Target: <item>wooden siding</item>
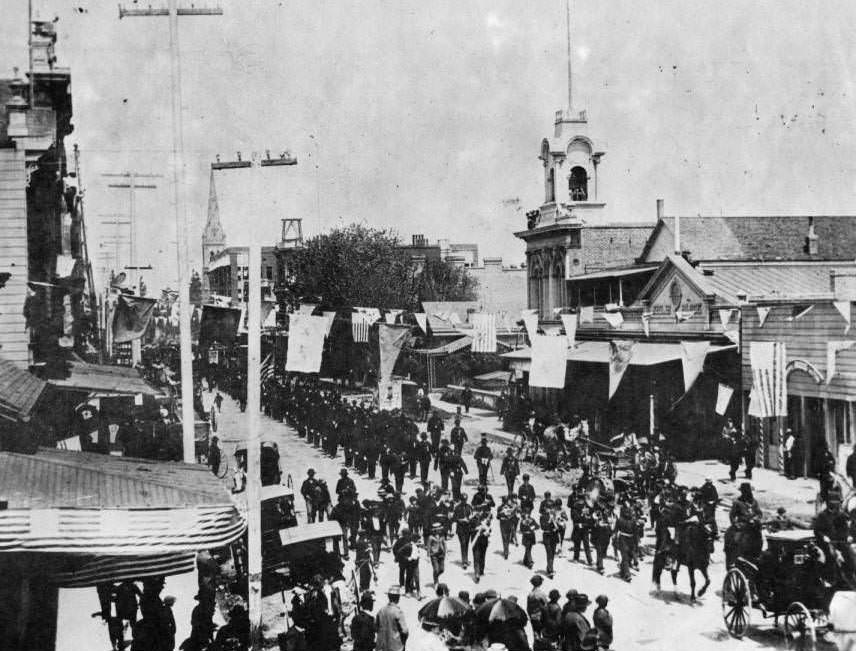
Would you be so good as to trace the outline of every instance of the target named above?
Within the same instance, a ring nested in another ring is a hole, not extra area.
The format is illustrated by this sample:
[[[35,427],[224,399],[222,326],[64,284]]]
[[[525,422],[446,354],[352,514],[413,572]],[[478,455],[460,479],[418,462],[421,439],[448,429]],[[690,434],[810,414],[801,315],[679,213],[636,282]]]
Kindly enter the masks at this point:
[[[25,158],[24,152],[13,149],[0,149],[0,272],[7,272],[11,275],[4,288],[0,290],[0,355],[25,369],[30,362],[29,337],[23,313],[24,301],[26,297],[28,276],[26,182]]]
[[[840,351],[837,355],[837,373],[829,384],[825,382],[827,371],[827,342],[841,340],[856,341],[856,328],[852,328],[845,334],[846,322],[830,301],[814,303],[814,308],[799,320],[787,321],[792,313],[792,304],[772,305],[764,325],[760,328],[757,310],[754,305],[743,310],[743,339],[746,345],[742,359],[744,387],[750,387],[752,383],[749,353],[749,346],[751,341],[780,341],[785,343],[788,364],[798,359],[812,364],[823,377],[824,381],[819,383],[805,372],[797,371],[790,374],[787,385],[789,395],[856,401],[856,342],[851,349]]]

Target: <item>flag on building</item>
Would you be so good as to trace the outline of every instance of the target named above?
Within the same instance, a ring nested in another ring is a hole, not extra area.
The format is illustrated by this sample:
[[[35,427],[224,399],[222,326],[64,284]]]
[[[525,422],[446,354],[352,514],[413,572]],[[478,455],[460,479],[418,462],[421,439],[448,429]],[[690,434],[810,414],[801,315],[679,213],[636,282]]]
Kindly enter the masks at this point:
[[[145,332],[152,318],[156,304],[156,300],[147,298],[125,295],[119,295],[113,317],[113,342],[119,344],[139,339]]]
[[[572,314],[562,314],[560,316],[564,329],[568,347],[573,349],[576,345],[575,337],[576,337],[578,314],[574,313]]]
[[[830,384],[837,371],[837,356],[838,352],[851,348],[856,342],[852,340],[845,340],[841,341],[827,341],[827,357],[826,384]]]
[[[353,341],[360,343],[368,343],[368,338],[370,325],[368,316],[361,312],[355,312],[351,314],[352,332]]]
[[[472,315],[471,320],[473,327],[473,340],[471,350],[475,353],[495,353],[497,349],[496,330],[496,324],[495,315],[491,313],[477,313]]]
[[[734,389],[727,385],[719,383],[715,411],[718,415],[725,415],[729,403],[734,392]]]
[[[403,347],[408,343],[410,331],[408,326],[400,326],[381,324],[378,327],[379,355],[380,360],[378,377],[380,382],[387,382],[392,375],[397,360]]]
[[[320,371],[327,320],[323,317],[318,317],[302,314],[292,314],[290,318],[286,366],[285,371],[290,372],[315,373]]]
[[[708,341],[696,342],[681,341],[681,355],[684,383],[684,391],[688,392],[703,369],[706,357],[710,344]]]
[[[616,391],[630,363],[634,350],[635,342],[631,340],[611,340],[610,345],[609,382],[609,390],[608,399],[611,399]]]
[[[529,385],[548,388],[564,388],[567,363],[567,343],[564,338],[536,334],[532,340]]]
[[[752,341],[750,345],[750,362],[753,378],[753,390],[757,403],[755,411],[761,417],[775,417],[787,415],[787,398],[785,369],[786,359],[786,345],[782,342],[762,342]]]
[[[274,369],[273,365],[272,354],[268,354],[262,363],[260,369],[260,377],[262,384],[273,376]]]

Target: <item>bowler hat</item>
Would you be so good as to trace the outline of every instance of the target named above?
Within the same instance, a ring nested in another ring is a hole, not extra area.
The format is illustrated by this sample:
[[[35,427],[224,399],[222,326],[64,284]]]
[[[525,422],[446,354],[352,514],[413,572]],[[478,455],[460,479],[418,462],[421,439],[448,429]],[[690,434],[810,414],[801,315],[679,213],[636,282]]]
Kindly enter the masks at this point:
[[[387,591],[388,596],[401,596],[402,592],[401,586],[397,585],[391,585]]]

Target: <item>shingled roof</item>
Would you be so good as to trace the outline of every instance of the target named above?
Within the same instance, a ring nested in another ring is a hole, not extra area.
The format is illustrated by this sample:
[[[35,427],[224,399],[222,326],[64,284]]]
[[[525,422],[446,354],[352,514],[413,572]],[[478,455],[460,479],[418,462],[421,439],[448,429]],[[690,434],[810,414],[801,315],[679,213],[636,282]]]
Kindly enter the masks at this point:
[[[680,248],[694,260],[851,260],[856,258],[856,216],[812,216],[818,247],[817,253],[811,256],[805,249],[810,217],[803,215],[780,216],[708,216],[680,217]],[[638,261],[652,261],[656,257],[657,243],[674,241],[675,217],[664,217],[657,223],[644,248]]]

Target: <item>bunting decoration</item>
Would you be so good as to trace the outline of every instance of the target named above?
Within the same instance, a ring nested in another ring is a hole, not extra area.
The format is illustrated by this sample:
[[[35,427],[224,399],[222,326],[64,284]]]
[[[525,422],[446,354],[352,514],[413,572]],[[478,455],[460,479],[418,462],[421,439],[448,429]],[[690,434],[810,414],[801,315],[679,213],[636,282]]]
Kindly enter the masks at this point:
[[[404,310],[396,309],[394,310],[388,310],[385,316],[385,323],[388,325],[394,325],[398,317]]]
[[[722,416],[726,413],[728,405],[734,392],[734,389],[727,385],[719,383],[715,411],[718,415]]]
[[[327,321],[325,333],[325,338],[329,336],[331,332],[332,328],[336,315],[336,311],[324,311],[323,316]]]
[[[759,321],[759,328],[764,326],[764,324],[771,309],[770,307],[758,306],[756,308]]]
[[[575,338],[576,336],[578,315],[574,313],[572,314],[564,314],[560,317],[564,328],[568,346],[570,348],[576,347],[576,342]]]
[[[406,326],[397,326],[385,324],[380,324],[378,328],[379,354],[380,359],[378,376],[381,384],[387,382],[391,378],[394,367],[402,349],[406,344],[409,338],[409,328]]]
[[[567,364],[566,342],[563,338],[536,334],[532,340],[529,386],[564,389]]]
[[[827,368],[825,381],[828,386],[837,372],[837,352],[851,348],[856,342],[852,340],[844,340],[842,341],[827,341]]]
[[[612,328],[616,329],[621,327],[624,321],[623,314],[619,311],[606,311],[602,313],[603,318],[609,323]]]
[[[378,308],[354,307],[357,312],[365,315],[367,322],[369,326],[373,324],[377,321],[381,319],[381,313]]]
[[[355,312],[351,314],[352,332],[352,337],[354,342],[359,343],[368,343],[368,338],[370,325],[369,318],[363,312]]]
[[[787,416],[786,383],[785,373],[786,347],[783,342],[762,342],[752,341],[750,345],[750,361],[753,378],[753,390],[756,396],[757,410],[761,417]]]
[[[844,331],[845,335],[849,331],[851,324],[851,302],[846,300],[836,300],[832,302],[836,310],[840,313],[846,324]]]
[[[580,308],[580,324],[592,324],[594,321],[594,306],[585,306]]]
[[[653,314],[648,312],[642,312],[641,318],[643,329],[646,337],[650,337],[650,320]]]
[[[318,306],[317,304],[301,303],[299,307],[298,314],[305,315],[312,315],[315,310]]]
[[[675,310],[675,322],[680,323],[684,322],[688,320],[694,316],[696,312],[695,310],[691,311]]]
[[[261,316],[261,324],[263,328],[272,328],[276,327],[278,307],[275,303],[266,301],[262,303]]]
[[[325,332],[327,320],[323,317],[319,317],[302,314],[292,314],[290,320],[286,364],[285,371],[290,372],[317,373],[320,369],[321,365]]]
[[[475,353],[495,353],[497,349],[496,328],[496,324],[495,315],[490,313],[477,313],[472,315],[473,335],[473,340],[471,350]]]
[[[126,295],[119,295],[113,316],[113,341],[118,344],[132,341],[140,338],[145,332],[152,318],[157,300]]]
[[[610,345],[609,382],[609,391],[608,398],[610,401],[616,391],[625,372],[630,363],[634,350],[635,342],[631,340],[611,340]]]
[[[523,310],[522,317],[528,338],[531,342],[537,333],[538,325],[538,317],[535,310]]]
[[[428,334],[427,317],[427,313],[414,313],[414,316],[420,329],[426,335]]]
[[[738,330],[725,330],[722,334],[731,341],[731,342],[739,347],[741,345],[740,338],[740,334]]]
[[[698,342],[691,342],[681,341],[681,354],[685,391],[688,392],[703,369],[706,357],[710,344],[708,341]]]
[[[552,309],[552,313],[554,317],[559,315],[562,311],[565,308],[561,307],[557,307]]]
[[[735,310],[732,307],[731,309],[719,309],[718,313],[723,330],[724,328],[725,330]]]
[[[791,316],[787,317],[786,321],[792,322],[800,319],[806,315],[814,308],[813,304],[809,305],[794,305],[792,308],[792,312]]]
[[[268,354],[264,360],[261,364],[260,369],[260,376],[261,384],[265,382],[273,376],[274,370],[272,356],[272,354]]]

